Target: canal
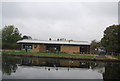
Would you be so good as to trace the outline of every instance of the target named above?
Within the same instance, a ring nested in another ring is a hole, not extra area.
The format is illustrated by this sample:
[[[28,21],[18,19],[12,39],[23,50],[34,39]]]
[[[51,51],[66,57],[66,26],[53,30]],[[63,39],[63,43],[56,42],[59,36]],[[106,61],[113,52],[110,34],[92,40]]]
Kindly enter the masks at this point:
[[[5,79],[103,79],[105,81],[107,79],[120,79],[120,62],[107,62],[93,61],[77,60],[63,59],[45,58],[29,57],[13,56],[3,55],[2,58],[2,78]]]

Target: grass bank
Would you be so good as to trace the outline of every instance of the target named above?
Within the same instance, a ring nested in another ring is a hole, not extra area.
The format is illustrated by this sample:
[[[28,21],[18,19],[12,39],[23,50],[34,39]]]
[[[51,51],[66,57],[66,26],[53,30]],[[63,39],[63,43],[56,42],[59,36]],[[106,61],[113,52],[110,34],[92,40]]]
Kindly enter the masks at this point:
[[[116,58],[120,60],[120,56],[114,56],[114,58]]]
[[[25,54],[30,55],[40,55],[53,56],[62,56],[75,57],[84,57],[88,58],[86,57],[91,58],[97,57],[93,55],[87,55],[89,54],[85,55],[87,54],[82,55],[84,54],[80,55],[82,54],[74,54],[60,53],[45,53],[39,52],[35,53],[31,52],[26,52],[12,51],[2,51],[2,53],[6,53],[17,54],[23,54],[27,55]]]
[[[13,55],[24,56],[29,56],[33,57],[31,56],[40,57],[44,57],[55,58],[68,59],[77,59],[81,60],[79,59],[87,60],[100,61],[119,61],[120,63],[120,58],[119,60],[120,57],[116,57],[108,56],[100,57],[95,55],[89,54],[74,54],[60,53],[45,53],[39,52],[35,53],[31,52],[27,52],[15,51],[2,51],[3,54]]]

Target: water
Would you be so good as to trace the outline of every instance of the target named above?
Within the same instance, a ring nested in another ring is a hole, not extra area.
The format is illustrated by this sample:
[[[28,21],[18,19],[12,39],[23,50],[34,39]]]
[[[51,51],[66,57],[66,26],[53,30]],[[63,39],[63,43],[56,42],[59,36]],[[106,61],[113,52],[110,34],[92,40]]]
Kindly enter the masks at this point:
[[[102,80],[109,79],[120,79],[120,63],[118,62],[100,62],[94,61],[76,60],[61,59],[47,58],[43,58],[29,57],[11,56],[3,55],[2,68],[2,78],[5,79],[104,79]]]

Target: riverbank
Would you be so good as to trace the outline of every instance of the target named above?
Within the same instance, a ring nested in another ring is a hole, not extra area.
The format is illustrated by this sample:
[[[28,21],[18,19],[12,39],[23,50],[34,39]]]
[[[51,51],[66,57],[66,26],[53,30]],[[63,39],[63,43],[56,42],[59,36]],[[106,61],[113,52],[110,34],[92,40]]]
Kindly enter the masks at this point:
[[[117,58],[110,56],[107,55],[103,57],[97,56],[99,55],[87,54],[74,54],[60,53],[39,53],[41,52],[37,53],[28,52],[14,51],[2,51],[2,54],[6,55],[21,56],[37,57],[54,58],[67,59],[80,60],[84,60],[99,61],[111,61],[120,62],[120,58],[119,60],[117,56]]]

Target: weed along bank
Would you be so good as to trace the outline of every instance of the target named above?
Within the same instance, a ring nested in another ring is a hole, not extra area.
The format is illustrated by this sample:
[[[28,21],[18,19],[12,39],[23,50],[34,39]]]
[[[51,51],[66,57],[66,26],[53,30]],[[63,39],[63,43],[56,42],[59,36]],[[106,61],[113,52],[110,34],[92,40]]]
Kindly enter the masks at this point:
[[[25,40],[20,40],[16,42],[19,44],[21,44],[21,49],[22,51],[31,52],[56,52],[71,53],[77,53],[75,54],[84,53],[89,53],[90,51],[90,43],[89,43],[85,41],[69,41],[63,40],[65,41],[61,40],[63,41],[59,40],[60,41],[56,40],[39,40],[27,39],[23,39]]]

